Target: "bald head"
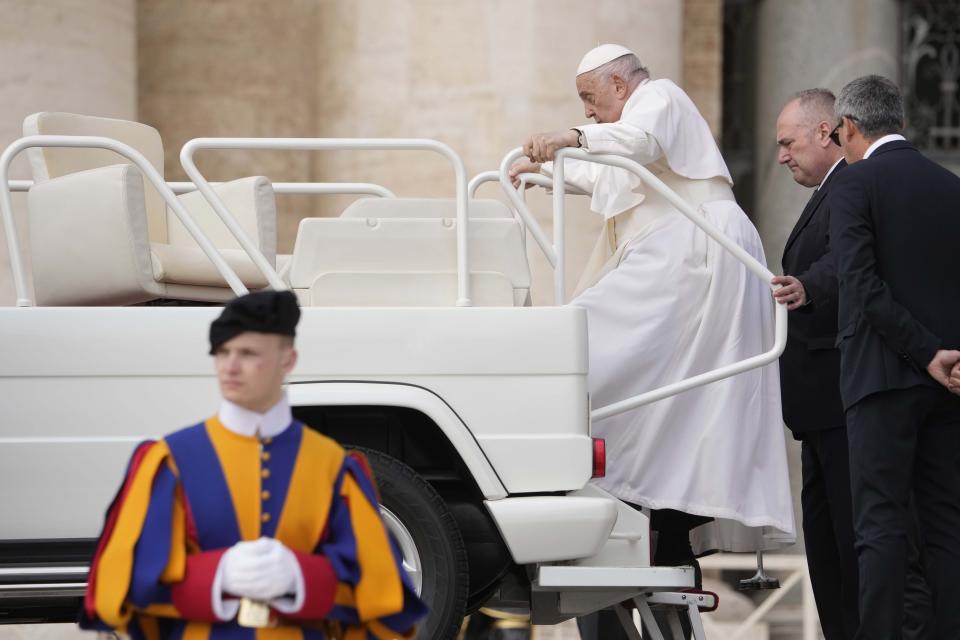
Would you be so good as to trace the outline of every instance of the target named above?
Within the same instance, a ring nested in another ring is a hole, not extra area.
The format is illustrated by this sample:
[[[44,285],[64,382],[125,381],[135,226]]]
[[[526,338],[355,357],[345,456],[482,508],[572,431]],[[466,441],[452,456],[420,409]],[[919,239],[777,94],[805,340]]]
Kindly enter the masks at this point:
[[[834,117],[835,96],[830,90],[822,88],[815,88],[801,91],[795,94],[791,102],[795,102],[807,124],[814,125],[822,121],[832,121]]]
[[[829,170],[842,154],[841,149],[831,141],[829,135],[834,125],[833,117],[834,96],[828,89],[809,89],[796,93],[782,110],[777,120],[776,130],[778,149],[778,162],[789,168],[795,181],[803,186],[814,187],[819,185]]]

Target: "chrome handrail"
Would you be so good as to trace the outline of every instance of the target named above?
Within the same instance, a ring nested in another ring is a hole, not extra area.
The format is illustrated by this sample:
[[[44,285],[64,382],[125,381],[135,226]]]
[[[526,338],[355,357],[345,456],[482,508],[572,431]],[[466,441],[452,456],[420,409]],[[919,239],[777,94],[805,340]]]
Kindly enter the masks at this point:
[[[272,182],[273,192],[280,194],[342,195],[370,195],[385,198],[396,198],[396,194],[387,188],[377,184],[369,183],[328,183],[306,182]],[[180,195],[196,191],[197,187],[193,182],[187,182],[167,181],[167,184],[175,194]],[[36,183],[32,180],[9,180],[8,184],[11,192],[27,192]],[[226,183],[220,182],[211,182],[211,186],[218,186]]]
[[[468,243],[468,204],[466,170],[462,160],[447,144],[427,139],[339,138],[198,138],[188,141],[180,151],[180,160],[187,174],[241,245],[271,282],[284,286],[276,272],[252,242],[197,168],[193,159],[195,152],[202,149],[237,150],[422,150],[437,152],[448,159],[454,167],[456,193],[458,298],[456,304],[462,307],[471,306],[470,291]]]
[[[555,296],[558,304],[563,304],[565,295],[563,274],[565,254],[564,249],[564,162],[566,158],[609,165],[624,169],[639,177],[647,187],[662,196],[684,215],[774,290],[780,287],[769,283],[775,275],[745,250],[731,240],[727,236],[647,169],[632,159],[611,154],[593,154],[580,149],[565,148],[558,151],[555,158],[553,176],[554,238],[551,242],[533,217],[527,205],[512,186],[507,173],[511,164],[524,153],[518,147],[506,155],[500,165],[500,182],[505,193],[527,224],[531,233],[537,241],[554,270]],[[787,310],[785,305],[775,303],[771,295],[770,304],[774,305],[774,344],[768,351],[722,367],[595,409],[591,413],[591,420],[596,421],[625,412],[673,395],[774,362],[784,351],[787,335]]]

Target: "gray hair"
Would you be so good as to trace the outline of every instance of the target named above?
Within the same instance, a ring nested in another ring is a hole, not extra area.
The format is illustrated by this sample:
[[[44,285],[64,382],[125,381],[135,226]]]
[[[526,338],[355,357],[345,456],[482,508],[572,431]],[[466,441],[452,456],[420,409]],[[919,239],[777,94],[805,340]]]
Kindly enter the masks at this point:
[[[888,79],[878,75],[868,75],[857,78],[845,85],[841,90],[835,105],[834,112],[838,122],[844,117],[851,119],[866,139],[874,140],[887,134],[898,133],[902,130],[904,123],[904,111],[902,95],[897,85]]]
[[[799,91],[792,96],[791,101],[796,101],[806,118],[810,120],[809,124],[814,124],[825,120],[829,121],[833,119],[834,115],[835,96],[831,90],[823,88],[812,88]]]
[[[593,70],[602,80],[608,80],[617,75],[632,85],[632,81],[640,81],[650,77],[647,68],[643,67],[639,59],[635,54],[630,53],[619,57]]]

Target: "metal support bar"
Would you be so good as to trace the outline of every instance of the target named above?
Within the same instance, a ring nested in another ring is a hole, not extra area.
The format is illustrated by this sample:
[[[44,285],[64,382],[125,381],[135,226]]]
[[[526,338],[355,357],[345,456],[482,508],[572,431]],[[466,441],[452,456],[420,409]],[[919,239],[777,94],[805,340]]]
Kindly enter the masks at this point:
[[[650,604],[661,604],[686,607],[690,603],[694,603],[698,608],[704,608],[710,610],[716,608],[717,603],[717,599],[715,595],[707,592],[684,592],[660,592],[652,593],[646,596],[647,600]]]
[[[670,607],[666,612],[668,622],[670,629],[671,635],[674,640],[678,640],[684,638],[684,637],[679,614],[677,607]],[[687,606],[685,613],[690,615],[690,608]],[[696,613],[700,613],[698,609]]]
[[[523,155],[523,149],[518,147],[507,154],[501,162],[499,173],[499,179],[501,187],[510,202],[519,215],[543,253],[551,267],[557,268],[557,257],[552,243],[534,217],[527,204],[514,188],[509,177],[509,170],[514,161]]]
[[[554,272],[554,297],[556,305],[562,305],[566,302],[565,279],[565,192],[564,176],[565,164],[562,160],[554,164],[553,175],[553,244],[555,253],[557,257],[557,262]]]
[[[377,184],[369,183],[359,183],[345,182],[341,183],[291,182],[272,182],[273,192],[279,194],[312,195],[370,195],[385,198],[396,198],[396,194],[387,188]],[[175,193],[181,194],[195,191],[199,188],[193,182],[170,182],[169,184]],[[225,183],[219,182],[209,183],[215,186]]]
[[[697,605],[691,602],[687,606],[688,615],[694,640],[706,640],[705,630],[704,629],[701,614]]]
[[[145,157],[132,147],[111,138],[95,136],[70,136],[36,135],[21,138],[10,144],[0,156],[0,211],[3,217],[4,230],[6,234],[11,269],[17,294],[16,306],[32,306],[33,302],[28,293],[13,211],[8,175],[11,161],[25,149],[36,147],[88,148],[99,148],[111,150],[129,160],[140,169],[144,177],[151,183],[224,278],[235,294],[242,295],[248,292],[247,288],[182,205],[159,173]]]
[[[386,198],[396,198],[396,194],[383,186],[371,183],[321,183],[307,182],[303,183],[281,182],[273,182],[272,187],[274,192],[278,194],[347,195],[371,195]],[[168,181],[167,184],[175,194],[180,195],[198,190],[193,182],[172,182]],[[27,192],[35,183],[31,180],[9,180],[8,182],[11,192]],[[223,182],[212,182],[212,187],[224,184]]]
[[[199,138],[188,141],[181,150],[180,160],[187,174],[236,238],[271,282],[284,286],[278,275],[251,241],[197,168],[193,159],[195,152],[202,149],[235,150],[410,150],[434,151],[447,158],[453,166],[455,174],[457,221],[457,258],[458,292],[457,306],[471,306],[468,245],[468,205],[466,172],[462,159],[447,145],[437,141],[425,139],[333,138]]]
[[[662,633],[652,612],[644,597],[640,596],[632,599],[640,614],[641,619],[651,639],[652,640],[664,640]]]
[[[613,608],[629,640],[643,640],[642,637],[633,620],[632,612],[618,602]]]

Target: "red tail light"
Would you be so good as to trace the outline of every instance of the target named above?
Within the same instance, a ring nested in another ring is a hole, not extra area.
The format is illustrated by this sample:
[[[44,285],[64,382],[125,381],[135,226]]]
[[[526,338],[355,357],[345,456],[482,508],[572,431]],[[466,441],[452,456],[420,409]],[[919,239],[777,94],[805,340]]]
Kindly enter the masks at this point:
[[[606,461],[605,440],[601,438],[593,438],[593,465],[592,478],[601,478],[605,476],[606,468]]]

